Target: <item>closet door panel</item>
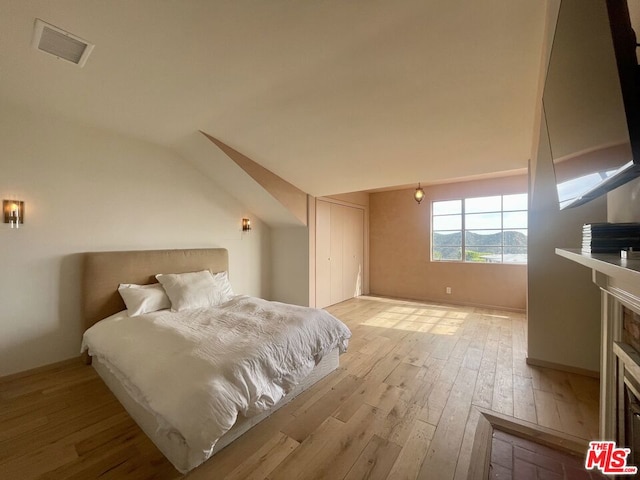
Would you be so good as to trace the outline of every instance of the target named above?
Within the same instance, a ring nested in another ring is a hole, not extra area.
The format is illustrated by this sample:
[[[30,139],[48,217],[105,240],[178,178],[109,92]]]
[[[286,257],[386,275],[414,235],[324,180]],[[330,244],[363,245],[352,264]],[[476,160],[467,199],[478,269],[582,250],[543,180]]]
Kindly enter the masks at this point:
[[[318,200],[316,206],[316,306],[320,308],[335,304],[362,294],[363,284],[364,240],[364,210],[334,203]]]
[[[330,204],[330,264],[331,292],[330,294],[331,304],[339,303],[344,300],[343,275],[343,253],[345,221],[345,207],[335,204]]]
[[[348,207],[344,207],[344,213],[343,260],[343,299],[348,299],[362,294],[363,271],[364,245],[364,211],[360,209]]]
[[[331,245],[331,205],[326,202],[318,201],[316,205],[316,307],[321,308],[331,305],[331,263],[330,261],[331,253],[330,249]]]

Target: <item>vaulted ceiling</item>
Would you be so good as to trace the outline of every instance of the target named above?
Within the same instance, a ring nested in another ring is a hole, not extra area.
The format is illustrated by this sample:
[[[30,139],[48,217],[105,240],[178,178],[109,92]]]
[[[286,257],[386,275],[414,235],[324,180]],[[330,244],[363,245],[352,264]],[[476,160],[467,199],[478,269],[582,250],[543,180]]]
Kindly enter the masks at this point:
[[[523,169],[530,155],[543,34],[545,2],[526,0],[352,0],[134,0],[3,0],[0,4],[0,97],[31,109],[43,109],[169,147],[190,161],[202,129],[306,192],[321,195]],[[97,45],[82,69],[29,48],[35,18],[40,18]]]

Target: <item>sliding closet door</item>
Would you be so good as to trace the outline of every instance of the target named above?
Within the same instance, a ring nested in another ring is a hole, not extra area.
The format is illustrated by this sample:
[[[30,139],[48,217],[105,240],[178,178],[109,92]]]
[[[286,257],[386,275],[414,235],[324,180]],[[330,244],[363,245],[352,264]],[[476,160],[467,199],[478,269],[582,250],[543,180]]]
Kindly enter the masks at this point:
[[[327,306],[331,304],[331,228],[331,204],[317,200],[316,209],[316,305],[320,308]]]
[[[345,219],[346,215],[344,206],[332,203],[330,206],[330,253],[330,263],[331,275],[330,296],[331,304],[335,304],[344,300],[343,277],[343,250],[345,230]]]
[[[364,250],[364,210],[334,203],[318,200],[316,207],[316,304],[319,308],[338,303],[362,293]]]
[[[344,221],[343,244],[343,265],[342,269],[343,281],[343,299],[353,298],[362,294],[364,247],[364,212],[362,209],[347,207],[343,207]]]

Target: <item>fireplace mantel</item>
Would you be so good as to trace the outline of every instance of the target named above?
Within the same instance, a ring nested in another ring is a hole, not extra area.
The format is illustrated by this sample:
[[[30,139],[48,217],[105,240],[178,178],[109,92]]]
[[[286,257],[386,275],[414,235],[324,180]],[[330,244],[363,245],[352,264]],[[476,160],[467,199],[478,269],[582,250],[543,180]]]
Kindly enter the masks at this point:
[[[618,440],[621,433],[621,426],[618,417],[618,398],[621,362],[613,348],[622,341],[623,317],[623,306],[640,314],[640,259],[623,259],[617,254],[588,254],[572,249],[555,249],[558,255],[592,269],[594,283],[602,290],[601,305],[601,346],[600,379],[600,440]]]

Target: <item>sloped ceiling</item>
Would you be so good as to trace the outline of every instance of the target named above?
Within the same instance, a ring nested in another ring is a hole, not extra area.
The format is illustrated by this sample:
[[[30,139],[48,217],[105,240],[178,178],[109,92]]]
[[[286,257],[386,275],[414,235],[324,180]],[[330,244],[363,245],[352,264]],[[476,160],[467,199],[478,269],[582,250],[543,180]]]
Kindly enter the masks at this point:
[[[526,167],[530,152],[543,31],[545,1],[524,0],[422,0],[376,1],[192,0],[172,1],[150,0],[3,0],[0,4],[0,97],[31,109],[43,109],[170,147],[190,161],[207,162],[198,130],[209,133],[306,192],[315,196],[500,172]],[[97,44],[83,70],[29,48],[34,19],[40,18]],[[224,181],[222,186],[234,189],[233,182]],[[198,159],[188,157],[198,150]]]

